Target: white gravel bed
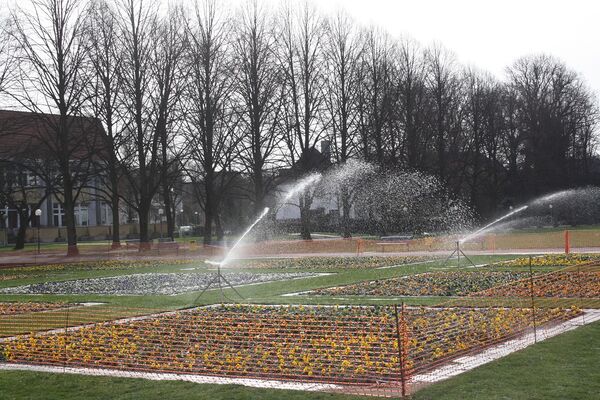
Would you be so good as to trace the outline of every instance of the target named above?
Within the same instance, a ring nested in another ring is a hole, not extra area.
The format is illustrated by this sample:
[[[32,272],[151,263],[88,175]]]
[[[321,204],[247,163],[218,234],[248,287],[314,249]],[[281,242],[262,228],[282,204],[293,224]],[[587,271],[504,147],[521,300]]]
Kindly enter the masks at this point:
[[[93,278],[55,282],[46,282],[0,289],[0,293],[5,294],[84,294],[121,295],[173,295],[202,290],[214,278],[214,274],[200,273],[146,273],[100,278]],[[239,286],[276,281],[313,277],[321,275],[316,273],[259,273],[238,272],[234,273],[224,273],[225,278],[234,286]]]

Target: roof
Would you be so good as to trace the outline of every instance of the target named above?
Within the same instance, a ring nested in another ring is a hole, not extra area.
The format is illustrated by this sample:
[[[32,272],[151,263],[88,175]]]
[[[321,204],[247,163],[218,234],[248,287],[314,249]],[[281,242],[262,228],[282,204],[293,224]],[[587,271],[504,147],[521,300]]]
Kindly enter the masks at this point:
[[[58,145],[58,131],[60,116],[56,114],[49,114],[8,110],[0,110],[0,158],[8,159],[21,158],[56,158],[57,155],[65,153]],[[85,158],[89,155],[98,155],[107,144],[105,132],[99,119],[87,117],[74,117],[67,117],[68,140],[66,146],[66,154],[70,159],[78,159]]]

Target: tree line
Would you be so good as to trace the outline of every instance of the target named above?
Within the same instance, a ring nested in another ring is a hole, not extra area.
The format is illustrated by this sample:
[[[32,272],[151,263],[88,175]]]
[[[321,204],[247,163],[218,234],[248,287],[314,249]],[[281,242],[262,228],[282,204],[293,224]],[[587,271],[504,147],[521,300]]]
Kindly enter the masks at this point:
[[[165,207],[169,233],[175,228],[175,184],[183,180],[193,183],[195,196],[204,213],[204,241],[208,243],[238,176],[249,181],[244,193],[258,214],[277,184],[278,171],[289,168],[299,177],[315,168],[309,156],[323,139],[329,141],[334,165],[360,158],[384,170],[420,171],[435,175],[448,191],[447,195],[464,199],[484,218],[525,199],[554,189],[594,183],[598,177],[596,150],[597,101],[582,77],[553,56],[541,54],[522,57],[509,66],[502,80],[474,67],[460,65],[452,52],[437,44],[425,47],[410,39],[396,39],[380,29],[361,26],[343,12],[325,16],[311,3],[286,3],[274,10],[252,0],[233,10],[218,0],[199,0],[187,7],[148,0],[31,0],[32,8],[12,10],[5,22],[0,47],[0,91],[20,107],[37,113],[54,112],[48,156],[54,163],[55,192],[64,205],[70,253],[77,253],[74,210],[77,197],[93,177],[113,211],[113,241],[119,244],[119,209],[125,204],[139,215],[140,243],[149,243],[149,220],[153,202],[158,196]],[[84,143],[92,150],[81,156],[82,139],[74,136],[70,117],[93,117],[100,120],[106,133],[102,143]],[[343,235],[350,236],[351,188],[341,186],[339,195]],[[311,197],[300,195],[300,213],[309,214]]]

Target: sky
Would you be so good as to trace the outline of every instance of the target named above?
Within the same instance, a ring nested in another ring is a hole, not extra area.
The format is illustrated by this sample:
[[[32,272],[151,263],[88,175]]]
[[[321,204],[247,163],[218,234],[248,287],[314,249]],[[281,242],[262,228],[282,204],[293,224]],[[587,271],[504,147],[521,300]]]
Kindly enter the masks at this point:
[[[501,78],[505,77],[505,68],[518,58],[530,54],[547,53],[558,57],[572,69],[583,75],[588,84],[596,93],[600,95],[600,2],[596,0],[495,0],[318,0],[315,4],[328,13],[342,8],[362,24],[381,27],[395,37],[409,36],[426,46],[437,41],[455,53],[459,62],[486,70]]]
[[[395,37],[408,36],[426,46],[437,41],[453,52],[460,63],[489,71],[501,80],[505,75],[505,68],[520,57],[532,54],[547,53],[558,57],[572,69],[583,75],[589,86],[600,96],[600,1],[593,0],[370,0],[311,0],[316,6],[326,13],[332,13],[342,8],[360,25],[381,27]],[[246,0],[217,0],[234,6]],[[18,3],[14,0],[0,0],[0,7]],[[288,0],[261,0],[274,5]],[[179,0],[162,0],[162,3],[177,3]],[[27,4],[29,0],[19,0],[18,4],[22,6]],[[187,4],[194,0],[180,0]],[[289,0],[293,3],[306,0]]]

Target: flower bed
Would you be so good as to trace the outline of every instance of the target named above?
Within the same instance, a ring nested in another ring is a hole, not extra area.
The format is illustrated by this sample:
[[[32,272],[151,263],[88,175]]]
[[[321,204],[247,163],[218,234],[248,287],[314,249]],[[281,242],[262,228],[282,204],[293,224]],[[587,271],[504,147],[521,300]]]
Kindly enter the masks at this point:
[[[531,263],[532,267],[542,267],[565,266],[573,266],[587,264],[596,262],[600,262],[600,255],[590,254],[573,254],[569,255],[561,254],[550,254],[538,257],[531,257]],[[522,257],[507,261],[494,264],[494,266],[515,267],[529,267],[530,257]]]
[[[72,305],[67,303],[58,303],[36,302],[27,302],[23,303],[13,302],[0,302],[0,316],[9,315],[13,315],[45,311],[59,309]]]
[[[93,367],[143,371],[154,371],[263,378],[306,380],[355,384],[397,382],[400,376],[400,354],[404,356],[406,373],[423,371],[468,351],[475,351],[514,336],[531,326],[531,309],[465,308],[408,308],[397,315],[391,307],[316,307],[222,306],[189,310],[82,327],[66,332],[23,335],[1,344],[2,357],[8,362]],[[577,316],[578,310],[542,309],[536,312],[537,325]]]
[[[9,294],[94,294],[117,295],[172,295],[201,290],[206,287],[213,278],[214,274],[200,273],[146,273],[111,277],[82,279],[56,282],[46,282],[0,289],[0,293]],[[225,273],[226,279],[233,285],[244,285],[274,281],[296,279],[317,276],[311,273]]]
[[[35,265],[18,266],[14,267],[0,269],[0,276],[18,273],[20,274],[27,273],[46,272],[69,271],[92,270],[123,270],[139,268],[149,268],[158,267],[166,265],[173,265],[199,263],[193,260],[177,259],[153,260],[141,259],[135,260],[109,260],[89,261],[69,263],[59,263]]]
[[[528,272],[494,271],[480,271],[474,272],[454,271],[452,272],[444,272],[428,273],[398,277],[389,279],[364,282],[338,287],[313,290],[309,294],[324,295],[398,296],[465,296],[471,293],[478,292],[496,286],[519,280],[530,276]]]
[[[473,296],[492,297],[526,297],[532,294],[536,297],[565,298],[600,298],[600,271],[596,270],[563,270],[536,276],[532,281],[528,279],[489,289],[473,294]]]
[[[280,269],[322,270],[328,270],[363,269],[384,267],[430,261],[435,259],[427,256],[403,256],[399,257],[309,257],[267,260],[244,260],[231,262],[231,265],[240,268],[257,268]]]

